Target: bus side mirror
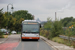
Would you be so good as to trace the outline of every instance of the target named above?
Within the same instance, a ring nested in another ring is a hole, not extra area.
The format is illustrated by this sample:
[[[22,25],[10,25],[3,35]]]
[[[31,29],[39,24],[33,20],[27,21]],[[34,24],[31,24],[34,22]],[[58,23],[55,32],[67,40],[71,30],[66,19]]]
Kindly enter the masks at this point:
[[[40,27],[41,29],[41,25],[40,23]]]
[[[21,23],[21,27],[22,29],[22,25]]]

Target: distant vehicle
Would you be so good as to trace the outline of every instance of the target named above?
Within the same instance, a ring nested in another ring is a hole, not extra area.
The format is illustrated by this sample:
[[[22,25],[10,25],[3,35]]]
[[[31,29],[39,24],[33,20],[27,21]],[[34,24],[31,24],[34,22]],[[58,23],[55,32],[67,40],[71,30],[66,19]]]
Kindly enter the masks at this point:
[[[34,39],[39,40],[40,38],[40,24],[35,20],[25,20],[23,21],[22,22],[22,31],[21,36],[21,40],[26,39]]]
[[[5,29],[0,29],[0,31],[4,33],[5,34],[9,34],[9,32]]]
[[[14,34],[18,33],[15,31],[10,32],[13,34]]]
[[[4,32],[4,34],[9,34],[9,32]]]

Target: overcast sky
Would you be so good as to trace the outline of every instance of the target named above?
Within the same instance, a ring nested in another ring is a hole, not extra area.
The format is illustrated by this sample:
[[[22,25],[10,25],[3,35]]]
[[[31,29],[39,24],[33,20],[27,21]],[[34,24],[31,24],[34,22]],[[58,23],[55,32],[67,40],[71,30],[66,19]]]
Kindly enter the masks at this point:
[[[55,12],[57,12],[57,18],[60,19],[65,18],[63,17],[68,17],[73,16],[75,19],[75,0],[0,0],[0,9],[3,8],[5,8],[3,10],[4,12],[7,11],[7,6],[9,3],[13,4],[14,10],[12,11],[24,10],[28,10],[28,12],[35,16],[35,19],[39,18],[41,21],[47,21],[48,16],[49,17],[53,19],[51,20],[55,20]],[[11,4],[9,7],[9,11],[11,11]]]

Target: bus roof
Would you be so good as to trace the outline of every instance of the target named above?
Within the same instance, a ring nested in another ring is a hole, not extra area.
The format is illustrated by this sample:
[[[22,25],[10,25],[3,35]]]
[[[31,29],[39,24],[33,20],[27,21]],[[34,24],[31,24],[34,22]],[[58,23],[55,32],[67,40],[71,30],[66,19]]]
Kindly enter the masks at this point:
[[[25,21],[36,22],[38,21],[35,20],[23,20]]]
[[[23,22],[22,20],[22,24],[24,22],[38,22],[39,24],[42,23],[36,20],[24,20]]]
[[[22,21],[22,24],[23,22],[37,22],[36,20],[24,20],[24,21]],[[40,23],[38,22],[38,23]]]

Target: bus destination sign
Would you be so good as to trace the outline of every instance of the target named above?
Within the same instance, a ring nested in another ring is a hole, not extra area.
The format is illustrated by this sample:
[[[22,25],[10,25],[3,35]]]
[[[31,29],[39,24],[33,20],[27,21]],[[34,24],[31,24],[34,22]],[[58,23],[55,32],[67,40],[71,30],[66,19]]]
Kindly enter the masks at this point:
[[[39,23],[34,23],[26,22],[23,24],[37,24]]]

